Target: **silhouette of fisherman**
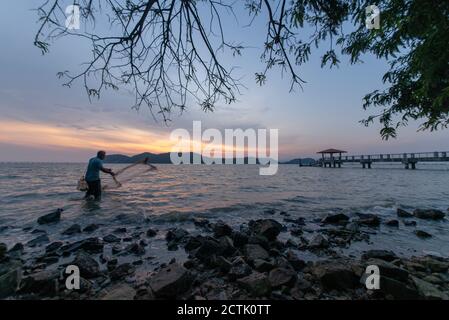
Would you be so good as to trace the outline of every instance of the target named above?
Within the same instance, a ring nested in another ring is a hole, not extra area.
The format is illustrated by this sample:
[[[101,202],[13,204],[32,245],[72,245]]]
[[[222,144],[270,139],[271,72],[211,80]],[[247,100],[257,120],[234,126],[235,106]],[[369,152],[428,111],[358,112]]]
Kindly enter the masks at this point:
[[[88,185],[88,189],[85,196],[88,199],[93,197],[98,201],[101,197],[101,188],[100,171],[107,173],[114,177],[115,173],[111,169],[103,167],[103,161],[106,155],[106,152],[102,150],[97,152],[97,156],[90,159],[88,165],[85,176],[85,180]]]

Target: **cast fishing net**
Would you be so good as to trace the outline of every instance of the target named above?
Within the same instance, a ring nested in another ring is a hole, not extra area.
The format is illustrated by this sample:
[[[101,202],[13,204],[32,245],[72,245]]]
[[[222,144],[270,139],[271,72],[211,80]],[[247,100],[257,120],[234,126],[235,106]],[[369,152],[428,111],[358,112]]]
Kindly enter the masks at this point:
[[[151,171],[156,170],[156,167],[152,165],[148,162],[148,159],[144,159],[143,161],[140,161],[125,167],[116,171],[115,172],[115,176],[110,178],[106,180],[102,184],[102,189],[104,190],[109,189],[107,190],[118,188],[127,183]]]

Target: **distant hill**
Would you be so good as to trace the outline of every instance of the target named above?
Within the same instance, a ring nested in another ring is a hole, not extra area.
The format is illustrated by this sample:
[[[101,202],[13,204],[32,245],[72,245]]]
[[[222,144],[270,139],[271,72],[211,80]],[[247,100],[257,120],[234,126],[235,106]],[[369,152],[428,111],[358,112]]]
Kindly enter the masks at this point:
[[[312,158],[296,158],[298,159],[293,159],[289,161],[280,163],[283,164],[292,164],[297,165],[302,164],[300,165],[307,166],[314,165],[316,162],[316,160]]]
[[[153,154],[153,153],[146,152],[136,155],[130,156],[119,154],[115,154],[107,155],[104,161],[106,163],[133,163],[144,160],[145,158],[149,158],[149,163],[160,164],[171,164],[170,153]],[[194,153],[190,153],[190,163],[193,163],[193,159]],[[248,162],[248,157],[245,157],[243,160],[246,165]],[[236,163],[236,159],[234,158],[232,163]],[[223,163],[225,162],[225,159],[222,159]],[[252,163],[255,160],[252,158]]]

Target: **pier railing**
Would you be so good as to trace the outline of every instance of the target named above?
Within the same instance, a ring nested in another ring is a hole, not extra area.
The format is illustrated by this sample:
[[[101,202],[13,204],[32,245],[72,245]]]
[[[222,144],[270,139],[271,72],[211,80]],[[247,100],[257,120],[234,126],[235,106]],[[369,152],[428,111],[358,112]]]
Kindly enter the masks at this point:
[[[321,158],[319,161],[323,166],[330,165],[328,166],[340,167],[344,163],[361,163],[364,168],[366,164],[370,169],[372,162],[399,162],[404,164],[407,169],[410,164],[413,170],[417,162],[440,162],[449,161],[449,151],[436,151],[434,152],[401,153],[374,154],[366,155],[337,155],[330,157]]]

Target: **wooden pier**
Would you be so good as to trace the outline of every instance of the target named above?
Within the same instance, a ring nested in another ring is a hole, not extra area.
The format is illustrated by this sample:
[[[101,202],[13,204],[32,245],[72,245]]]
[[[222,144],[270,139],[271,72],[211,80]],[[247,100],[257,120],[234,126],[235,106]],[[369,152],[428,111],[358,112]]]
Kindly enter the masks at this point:
[[[449,161],[449,151],[441,152],[437,151],[433,152],[407,153],[387,154],[357,155],[350,155],[352,156],[343,155],[346,151],[334,149],[329,149],[318,152],[323,157],[318,161],[318,165],[322,167],[327,167],[340,168],[345,163],[360,163],[363,168],[371,168],[373,163],[400,163],[404,165],[405,169],[416,169],[416,164],[419,162],[445,162]]]

